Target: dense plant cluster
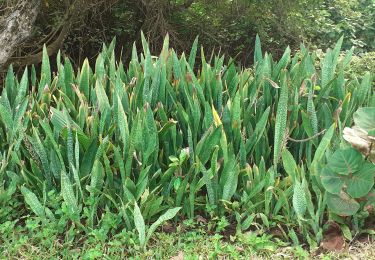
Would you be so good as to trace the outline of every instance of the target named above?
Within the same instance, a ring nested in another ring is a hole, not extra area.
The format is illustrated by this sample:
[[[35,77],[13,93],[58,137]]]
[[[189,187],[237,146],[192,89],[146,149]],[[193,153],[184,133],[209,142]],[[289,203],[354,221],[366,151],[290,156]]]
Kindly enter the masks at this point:
[[[45,48],[39,77],[34,67],[26,68],[19,81],[10,66],[0,100],[0,219],[1,223],[26,215],[37,218],[44,223],[51,223],[70,240],[78,239],[82,235],[93,235],[105,240],[122,230],[138,232],[137,242],[143,247],[161,224],[173,218],[178,219],[194,218],[198,215],[209,217],[225,217],[239,232],[254,228],[265,230],[279,229],[285,241],[308,242],[312,248],[322,241],[324,223],[331,218],[345,227],[353,228],[353,233],[362,231],[374,205],[373,195],[374,165],[368,155],[355,151],[342,135],[343,129],[352,126],[353,120],[373,139],[375,96],[371,73],[366,73],[361,80],[349,78],[345,72],[350,64],[352,51],[340,59],[341,38],[333,50],[328,50],[321,61],[304,47],[293,55],[288,47],[278,62],[269,53],[262,53],[259,37],[255,41],[254,68],[239,70],[232,60],[225,64],[223,56],[212,56],[208,59],[201,48],[201,64],[195,64],[199,41],[195,41],[189,54],[178,55],[169,46],[169,38],[165,37],[162,51],[158,57],[152,56],[146,40],[142,34],[143,53],[139,56],[134,45],[129,66],[117,61],[114,52],[115,42],[104,46],[92,69],[87,60],[76,73],[69,59],[57,54],[57,71],[52,73],[49,58]]]

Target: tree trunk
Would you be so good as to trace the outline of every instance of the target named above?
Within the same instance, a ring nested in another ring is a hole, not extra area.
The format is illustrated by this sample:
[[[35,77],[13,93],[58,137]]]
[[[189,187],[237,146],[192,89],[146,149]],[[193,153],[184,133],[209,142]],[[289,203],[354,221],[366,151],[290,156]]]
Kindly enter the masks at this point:
[[[29,37],[32,31],[33,25],[40,9],[40,0],[20,0],[16,5],[11,12],[5,15],[1,18],[0,23],[0,68],[4,66],[12,55],[16,48]]]

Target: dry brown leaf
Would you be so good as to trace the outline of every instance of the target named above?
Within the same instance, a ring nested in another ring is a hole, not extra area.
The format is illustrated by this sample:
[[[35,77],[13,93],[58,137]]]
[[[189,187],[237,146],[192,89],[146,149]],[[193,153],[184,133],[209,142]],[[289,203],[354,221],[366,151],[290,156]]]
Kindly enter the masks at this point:
[[[172,233],[176,232],[176,228],[172,223],[168,222],[167,221],[164,225],[163,223],[162,229],[164,232],[169,234]]]
[[[197,218],[197,222],[200,223],[206,224],[207,222],[207,220],[203,217],[199,215],[195,218]]]
[[[325,250],[338,252],[342,251],[345,247],[345,239],[341,231],[341,230],[340,226],[336,223],[332,222],[328,228],[326,232],[324,232],[323,239],[321,246]]]

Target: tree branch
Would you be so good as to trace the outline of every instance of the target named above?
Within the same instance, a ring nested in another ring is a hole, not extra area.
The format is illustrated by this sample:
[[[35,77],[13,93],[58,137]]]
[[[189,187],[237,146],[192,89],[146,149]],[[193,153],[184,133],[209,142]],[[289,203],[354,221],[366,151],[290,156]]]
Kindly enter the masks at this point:
[[[15,67],[21,67],[33,64],[39,63],[42,59],[43,51],[38,52],[38,53],[21,57],[12,57],[8,59],[7,65],[11,64]],[[47,46],[47,51],[49,55],[52,55],[58,52],[58,51],[61,47],[69,33],[71,25],[69,24],[65,24],[62,28],[59,35],[52,43]]]
[[[7,62],[9,58],[14,52],[16,48],[30,36],[33,26],[40,9],[40,0],[23,0],[18,2],[18,3],[10,13],[6,17],[2,19],[0,27],[0,67],[3,67]]]
[[[327,129],[323,129],[323,130],[316,134],[308,138],[302,139],[296,140],[298,139],[294,139],[290,137],[288,137],[288,140],[295,142],[302,143],[302,142],[306,142],[312,140],[320,135],[325,133]]]
[[[64,19],[58,30],[60,32],[55,40],[51,43],[47,45],[47,51],[49,56],[50,56],[58,52],[61,48],[66,38],[69,34],[73,24],[89,10],[91,9],[92,5],[96,3],[96,1],[75,0],[68,9]],[[21,57],[10,57],[3,68],[11,64],[15,67],[20,67],[33,64],[40,63],[42,59],[43,52],[42,50],[37,53],[28,55]]]

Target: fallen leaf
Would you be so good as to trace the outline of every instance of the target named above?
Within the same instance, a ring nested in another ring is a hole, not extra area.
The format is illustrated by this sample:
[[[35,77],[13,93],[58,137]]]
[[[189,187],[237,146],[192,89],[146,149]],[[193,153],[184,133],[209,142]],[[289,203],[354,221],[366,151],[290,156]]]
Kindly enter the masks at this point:
[[[195,218],[197,218],[197,222],[200,223],[206,224],[207,222],[207,220],[203,217],[199,215]]]
[[[162,229],[164,232],[170,234],[170,233],[174,233],[176,231],[176,227],[171,223],[169,222],[165,222],[167,223],[163,224]]]
[[[340,226],[336,223],[332,222],[324,233],[323,236],[323,240],[321,244],[321,247],[326,250],[338,252],[343,250],[345,246],[345,240],[340,228]]]
[[[281,230],[279,229],[281,228],[276,227],[275,228],[271,228],[270,233],[275,237],[282,238],[283,236],[283,234]]]

